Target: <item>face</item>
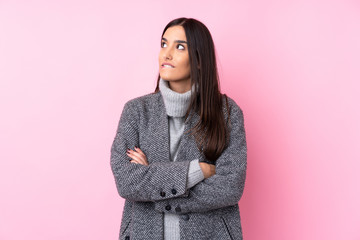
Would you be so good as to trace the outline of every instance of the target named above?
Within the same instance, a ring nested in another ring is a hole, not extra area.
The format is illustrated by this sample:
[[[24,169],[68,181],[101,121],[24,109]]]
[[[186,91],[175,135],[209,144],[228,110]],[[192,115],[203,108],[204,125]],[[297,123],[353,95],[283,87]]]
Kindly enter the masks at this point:
[[[166,81],[186,84],[190,84],[190,68],[188,48],[186,36],[184,28],[181,26],[172,26],[166,30],[161,41],[161,47],[159,55],[159,69],[160,77]],[[173,66],[167,66],[166,63],[167,63]]]

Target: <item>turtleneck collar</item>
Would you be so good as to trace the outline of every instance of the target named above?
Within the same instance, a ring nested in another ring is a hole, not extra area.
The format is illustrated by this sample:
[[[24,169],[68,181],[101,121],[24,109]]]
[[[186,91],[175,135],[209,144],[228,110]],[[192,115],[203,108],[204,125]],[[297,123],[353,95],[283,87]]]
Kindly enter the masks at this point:
[[[188,107],[190,103],[191,95],[195,90],[195,84],[193,84],[192,89],[184,93],[179,93],[172,90],[169,86],[169,82],[161,78],[160,77],[159,84],[159,89],[161,92],[165,104],[166,110],[168,116],[177,117],[181,117],[185,116]]]

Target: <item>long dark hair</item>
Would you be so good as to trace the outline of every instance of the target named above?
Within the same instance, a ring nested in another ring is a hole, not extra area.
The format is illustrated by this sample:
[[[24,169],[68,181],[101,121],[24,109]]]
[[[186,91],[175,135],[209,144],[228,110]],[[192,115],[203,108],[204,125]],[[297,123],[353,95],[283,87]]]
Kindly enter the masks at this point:
[[[177,18],[168,23],[162,33],[161,39],[168,28],[174,26],[181,26],[184,28],[188,44],[189,59],[191,68],[190,72],[191,84],[195,84],[195,94],[192,95],[189,107],[186,113],[185,118],[187,119],[191,111],[195,111],[201,117],[196,125],[190,129],[192,134],[195,138],[199,149],[205,155],[206,159],[214,163],[226,147],[228,142],[228,127],[225,122],[224,115],[222,108],[223,104],[222,95],[219,88],[219,78],[217,68],[215,53],[215,49],[212,37],[208,29],[204,24],[197,20],[192,18]],[[159,91],[159,85],[160,75],[159,73],[155,93]],[[225,95],[227,101],[227,96]]]

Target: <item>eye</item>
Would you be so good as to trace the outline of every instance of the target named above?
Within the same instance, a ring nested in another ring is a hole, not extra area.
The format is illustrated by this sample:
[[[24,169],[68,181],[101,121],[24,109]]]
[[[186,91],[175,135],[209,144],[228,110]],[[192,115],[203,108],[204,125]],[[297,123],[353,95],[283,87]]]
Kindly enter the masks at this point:
[[[165,42],[161,42],[161,47],[163,47],[163,44],[167,44]]]
[[[180,46],[183,48],[181,49],[179,50],[184,50],[186,48],[182,45],[180,44],[176,45],[179,47]]]

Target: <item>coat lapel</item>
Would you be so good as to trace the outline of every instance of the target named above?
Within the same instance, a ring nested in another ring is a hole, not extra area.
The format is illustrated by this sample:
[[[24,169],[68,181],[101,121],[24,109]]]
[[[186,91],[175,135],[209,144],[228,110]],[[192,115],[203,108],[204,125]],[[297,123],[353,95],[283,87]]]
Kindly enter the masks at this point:
[[[157,154],[160,154],[160,162],[167,162],[171,161],[170,152],[170,140],[169,131],[168,118],[164,101],[160,91],[157,94],[154,108],[155,108],[153,119],[155,119],[154,124],[154,130],[155,128],[154,137],[154,143],[156,144],[156,148]],[[190,148],[197,148],[196,143],[194,137],[189,134],[191,133],[185,133],[189,130],[196,124],[199,119],[199,115],[196,113],[192,113],[185,122],[184,133],[181,138],[177,157],[175,161],[182,161],[191,160],[199,156],[189,156],[189,153]],[[190,151],[191,152],[195,151]]]
[[[154,120],[154,130],[155,128],[154,137],[155,135],[154,142],[158,142],[158,146],[156,148],[157,154],[161,155],[160,162],[166,162],[170,161],[170,141],[169,134],[168,117],[167,115],[164,101],[160,91],[158,92],[157,93],[157,97],[154,106],[155,109],[153,118]]]
[[[181,161],[192,160],[200,157],[200,152],[198,151],[196,142],[194,137],[188,131],[193,127],[194,127],[199,119],[199,115],[195,113],[193,113],[193,114],[189,116],[187,120],[185,122],[185,127],[184,132],[181,138],[180,143],[178,154],[176,161]]]

